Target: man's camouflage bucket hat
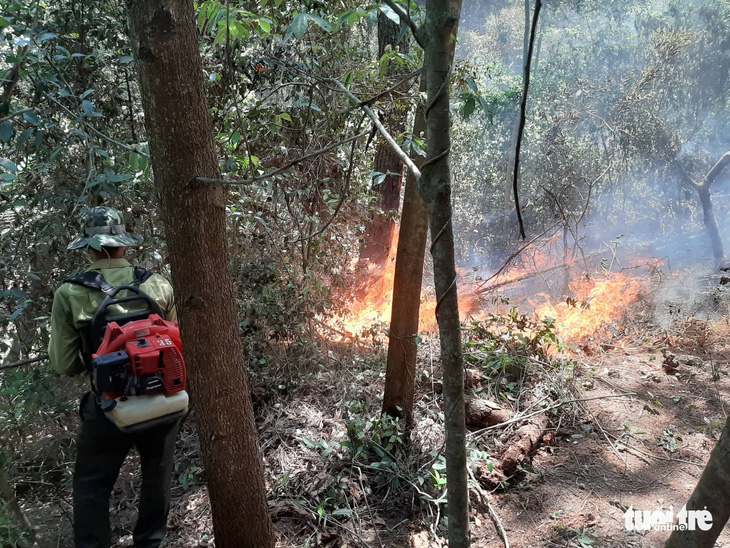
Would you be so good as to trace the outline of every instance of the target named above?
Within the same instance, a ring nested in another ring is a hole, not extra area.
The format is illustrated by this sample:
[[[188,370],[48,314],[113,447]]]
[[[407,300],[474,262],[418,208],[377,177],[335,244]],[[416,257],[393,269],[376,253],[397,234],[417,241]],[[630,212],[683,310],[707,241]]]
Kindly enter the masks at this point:
[[[98,250],[103,246],[110,247],[131,247],[140,245],[144,239],[139,235],[134,233],[127,233],[123,217],[120,211],[110,207],[94,207],[84,213],[81,220],[82,235],[71,242],[68,246],[69,250],[84,248],[88,246]]]

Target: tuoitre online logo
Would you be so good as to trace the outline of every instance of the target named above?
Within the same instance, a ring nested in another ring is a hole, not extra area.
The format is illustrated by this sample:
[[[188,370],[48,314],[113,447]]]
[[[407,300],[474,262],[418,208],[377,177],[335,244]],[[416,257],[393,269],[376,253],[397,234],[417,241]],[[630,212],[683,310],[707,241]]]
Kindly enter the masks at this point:
[[[693,531],[697,530],[706,531],[711,529],[713,520],[711,512],[706,509],[700,510],[688,510],[684,507],[675,515],[671,505],[668,510],[635,510],[630,506],[624,515],[626,530],[639,532],[652,530],[671,531],[677,530],[682,531]]]

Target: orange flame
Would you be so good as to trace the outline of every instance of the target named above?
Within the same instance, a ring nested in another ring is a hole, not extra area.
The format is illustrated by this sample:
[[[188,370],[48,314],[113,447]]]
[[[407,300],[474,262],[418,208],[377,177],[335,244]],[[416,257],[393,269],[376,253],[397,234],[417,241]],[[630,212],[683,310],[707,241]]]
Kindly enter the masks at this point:
[[[558,335],[565,341],[577,342],[598,336],[612,340],[621,330],[620,322],[639,299],[642,283],[639,278],[619,273],[602,273],[572,280],[569,285],[571,295],[561,302],[553,303],[549,295],[542,293],[535,294],[523,304],[529,305],[536,318],[553,318]],[[348,313],[331,319],[327,322],[342,339],[365,334],[374,334],[378,329],[387,330],[391,317],[392,302],[398,234],[397,228],[392,235],[389,254],[384,265],[380,268],[371,264],[366,265],[366,279],[356,298],[350,303]],[[540,280],[536,273],[563,262],[557,239],[552,239],[543,247],[521,257],[518,265],[505,271],[496,280],[500,287],[527,278]],[[465,282],[463,275],[459,287],[459,307],[462,318],[482,319],[489,313],[497,313],[498,306],[486,304],[477,295],[478,284]],[[436,302],[434,297],[422,293],[419,327],[420,332],[434,332],[437,328],[435,313]],[[519,299],[520,291],[514,292]]]
[[[569,284],[574,297],[553,305],[545,294],[546,302],[535,307],[535,315],[539,318],[549,318],[555,320],[558,334],[565,340],[578,341],[599,335],[610,340],[614,337],[609,327],[619,327],[616,323],[629,311],[632,305],[638,301],[641,285],[639,281],[623,274],[609,274],[603,279],[574,280]]]

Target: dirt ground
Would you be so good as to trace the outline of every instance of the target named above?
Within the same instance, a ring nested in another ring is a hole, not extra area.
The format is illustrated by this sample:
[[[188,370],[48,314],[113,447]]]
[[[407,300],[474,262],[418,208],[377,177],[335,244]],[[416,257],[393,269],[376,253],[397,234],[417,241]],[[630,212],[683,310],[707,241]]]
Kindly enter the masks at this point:
[[[553,410],[547,435],[531,461],[507,489],[487,494],[513,548],[554,547],[660,547],[669,534],[658,530],[640,534],[626,531],[623,514],[630,506],[636,510],[681,509],[696,484],[727,418],[725,404],[730,387],[727,374],[730,340],[728,326],[686,320],[666,331],[642,325],[621,341],[585,344],[573,373],[573,387],[583,401],[569,413]],[[446,547],[443,506],[425,498],[426,487],[417,478],[428,474],[443,446],[438,387],[433,374],[435,341],[426,341],[420,361],[413,454],[391,464],[387,472],[351,459],[342,443],[348,442],[348,424],[355,418],[378,417],[384,379],[383,353],[359,348],[323,350],[318,366],[253,377],[254,399],[272,516],[279,546],[376,547]],[[184,426],[176,450],[176,478],[166,548],[214,546],[210,510],[192,416]],[[72,547],[70,474],[76,418],[70,415],[60,421],[52,439],[63,446],[67,467],[57,481],[34,481],[28,473],[15,484],[24,512],[36,527],[41,547]],[[137,501],[135,455],[129,457],[115,488],[110,506],[117,546],[130,546]],[[474,489],[471,500],[473,546],[488,548],[505,546],[482,499]],[[501,442],[498,434],[491,439],[471,437],[472,448],[492,452],[487,444]],[[730,546],[730,532],[725,530],[716,546]]]

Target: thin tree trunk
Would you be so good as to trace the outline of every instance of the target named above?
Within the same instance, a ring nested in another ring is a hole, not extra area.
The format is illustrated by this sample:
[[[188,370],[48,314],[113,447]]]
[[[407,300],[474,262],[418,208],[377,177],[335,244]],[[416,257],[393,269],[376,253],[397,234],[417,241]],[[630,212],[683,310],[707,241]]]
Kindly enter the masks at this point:
[[[424,266],[425,250],[428,232],[428,210],[419,192],[418,181],[409,170],[407,177],[396,258],[391,321],[390,325],[383,411],[391,416],[404,418],[406,429],[413,427],[413,406],[421,292]],[[420,138],[426,131],[426,122],[423,105],[419,105],[416,112],[413,131],[414,138]],[[410,155],[419,169],[423,163],[423,158],[414,153]],[[425,78],[422,78],[422,91],[424,91]]]
[[[513,173],[515,162],[516,147],[520,124],[520,116],[518,111],[513,128],[510,141],[511,145],[509,152],[504,189],[504,215],[503,230],[509,230],[510,216],[513,206],[512,193]],[[531,6],[530,0],[524,0],[524,19],[523,42],[523,75],[529,51],[530,29],[531,30],[530,20]]]
[[[724,264],[724,251],[721,238],[713,209],[711,194],[711,187],[719,175],[730,162],[730,152],[726,152],[705,176],[702,182],[698,183],[693,180],[684,168],[679,160],[675,158],[674,165],[677,169],[682,182],[695,189],[698,193],[701,204],[703,208],[703,218],[711,243],[715,267],[720,269]]]
[[[697,187],[703,208],[704,222],[710,236],[716,268],[723,266],[724,262],[724,252],[718,226],[714,214],[711,197],[711,187],[719,175],[730,162],[730,152],[726,152],[721,158],[710,170],[706,175],[701,185]]]
[[[723,262],[724,258],[724,254],[723,245],[714,213],[710,190],[709,186],[701,185],[697,189],[703,210],[703,218],[711,243],[714,261],[716,267],[720,266]]]
[[[709,511],[712,517],[712,527],[707,531],[702,531],[699,527],[694,530],[673,530],[664,548],[712,548],[730,516],[730,468],[730,420],[727,420],[720,439],[712,453],[699,481],[686,506],[686,510],[700,511],[705,510]]]
[[[220,186],[189,184],[192,178],[198,176],[220,178],[220,173],[212,136],[212,125],[204,92],[202,66],[192,0],[133,0],[128,3],[130,35],[139,73],[140,88],[155,180],[162,202],[162,209],[191,390],[198,419],[199,436],[212,508],[216,545],[220,548],[271,547],[274,542],[268,511],[261,459],[258,449],[242,345],[238,332],[238,317],[226,238],[226,191]]]
[[[425,31],[424,63],[427,85],[427,100],[426,115],[428,131],[427,159],[423,166],[421,182],[421,193],[430,212],[431,250],[434,263],[434,275],[437,301],[436,314],[440,333],[446,440],[445,449],[448,492],[449,547],[462,548],[469,546],[468,490],[466,463],[464,381],[463,364],[454,254],[449,153],[451,147],[450,130],[450,73],[461,8],[461,0],[427,0]]]
[[[383,181],[373,187],[372,192],[377,198],[373,204],[383,212],[373,214],[373,220],[364,239],[359,258],[369,259],[372,263],[382,266],[388,257],[395,226],[394,216],[399,209],[402,184],[403,163],[393,149],[384,140],[379,140],[376,149],[374,171],[385,174]],[[378,59],[385,55],[389,45],[392,51],[398,47],[402,53],[408,53],[408,40],[403,40],[399,43],[403,23],[397,24],[382,13],[378,17]],[[389,104],[380,115],[382,122],[393,136],[403,131],[407,114],[408,113]],[[392,76],[403,72],[402,66],[391,61],[386,72],[387,76]]]

